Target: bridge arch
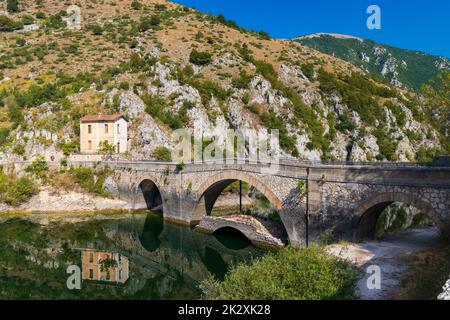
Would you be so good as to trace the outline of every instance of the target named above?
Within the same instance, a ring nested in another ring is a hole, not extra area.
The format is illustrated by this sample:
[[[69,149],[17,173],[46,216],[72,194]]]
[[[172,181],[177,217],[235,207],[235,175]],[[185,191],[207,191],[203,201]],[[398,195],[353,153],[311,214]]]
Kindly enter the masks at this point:
[[[146,205],[149,210],[156,211],[164,213],[164,200],[163,193],[162,189],[158,186],[157,181],[154,177],[148,176],[149,177],[144,177],[139,180],[138,188],[137,192],[141,194]]]
[[[395,202],[403,203],[414,207],[422,211],[428,215],[437,226],[441,226],[441,222],[436,212],[429,202],[426,201],[417,196],[411,194],[396,192],[387,192],[383,193],[380,193],[362,202],[355,212],[357,219],[354,235],[355,240],[373,239],[375,236],[375,230],[378,218],[387,207]]]
[[[198,222],[205,216],[210,215],[216,201],[225,188],[235,181],[242,181],[247,183],[261,192],[272,204],[279,211],[282,207],[282,200],[270,190],[268,186],[254,175],[240,171],[230,170],[232,171],[226,171],[213,175],[200,185],[196,192],[198,196],[196,205],[192,217],[192,222]]]

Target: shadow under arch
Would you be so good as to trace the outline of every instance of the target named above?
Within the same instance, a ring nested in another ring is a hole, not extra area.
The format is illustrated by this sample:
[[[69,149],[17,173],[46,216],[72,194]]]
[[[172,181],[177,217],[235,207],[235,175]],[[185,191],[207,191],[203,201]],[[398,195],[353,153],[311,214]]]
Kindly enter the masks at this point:
[[[139,188],[143,195],[146,204],[148,209],[154,211],[158,212],[163,213],[163,198],[160,190],[154,181],[150,179],[143,179],[139,185]]]
[[[370,240],[375,238],[375,232],[377,221],[381,214],[387,207],[395,202],[403,203],[414,207],[426,213],[438,227],[442,224],[431,204],[423,200],[416,196],[403,193],[390,192],[378,194],[364,201],[357,209],[355,213],[358,219],[354,233],[354,239],[358,241],[361,240]]]
[[[253,243],[247,237],[244,233],[235,228],[229,227],[224,227],[216,230],[213,234],[218,241],[224,246],[229,249],[236,250],[241,250],[248,247]]]
[[[247,183],[261,192],[274,206],[279,211],[282,207],[282,201],[261,181],[252,175],[243,172],[235,171],[227,171],[214,175],[209,178],[198,188],[197,193],[199,197],[192,216],[192,222],[198,222],[205,216],[211,215],[212,210],[218,198],[227,186],[237,181],[242,181]]]

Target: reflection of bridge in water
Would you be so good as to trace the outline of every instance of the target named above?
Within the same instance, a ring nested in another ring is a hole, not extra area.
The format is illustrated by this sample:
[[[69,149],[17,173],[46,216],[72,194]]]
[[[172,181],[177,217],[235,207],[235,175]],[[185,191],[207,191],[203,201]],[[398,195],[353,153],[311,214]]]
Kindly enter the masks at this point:
[[[150,212],[147,216],[139,214],[130,218],[110,221],[103,229],[106,235],[111,241],[107,247],[99,247],[99,243],[92,245],[95,249],[119,253],[129,258],[130,264],[130,278],[125,286],[133,287],[136,281],[141,282],[145,279],[157,279],[160,283],[156,286],[158,290],[168,290],[176,283],[183,283],[197,289],[198,283],[210,274],[221,280],[230,266],[234,263],[262,255],[263,251],[252,246],[243,239],[241,240],[218,236],[216,237],[195,232],[190,228],[164,223],[162,217]]]

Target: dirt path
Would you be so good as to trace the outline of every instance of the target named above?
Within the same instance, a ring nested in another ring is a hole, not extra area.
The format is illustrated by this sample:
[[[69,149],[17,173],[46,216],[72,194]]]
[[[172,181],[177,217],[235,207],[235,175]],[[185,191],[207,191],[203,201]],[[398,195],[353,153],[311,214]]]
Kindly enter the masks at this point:
[[[439,231],[435,228],[427,229],[413,229],[394,236],[388,237],[378,241],[370,241],[359,244],[342,244],[332,245],[328,247],[329,252],[356,263],[361,266],[364,272],[358,283],[358,297],[365,300],[380,299],[389,299],[395,289],[399,286],[404,275],[408,267],[408,259],[411,255],[436,243],[439,238]],[[369,266],[379,266],[381,273],[381,289],[368,289],[367,281],[370,276],[366,271]]]

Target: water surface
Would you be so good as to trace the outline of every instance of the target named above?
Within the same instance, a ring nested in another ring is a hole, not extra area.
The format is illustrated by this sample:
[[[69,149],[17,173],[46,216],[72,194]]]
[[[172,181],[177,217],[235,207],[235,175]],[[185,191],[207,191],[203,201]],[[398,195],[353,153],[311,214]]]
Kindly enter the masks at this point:
[[[12,216],[0,218],[0,298],[5,299],[198,299],[201,293],[198,286],[202,280],[212,275],[219,279],[223,279],[230,266],[234,264],[261,256],[265,251],[252,246],[249,242],[234,235],[219,234],[215,236],[198,233],[189,228],[166,223],[158,213],[146,213],[105,215],[77,215],[73,214]],[[69,290],[66,283],[68,278],[67,267],[72,265],[78,266],[81,273],[81,289]]]

